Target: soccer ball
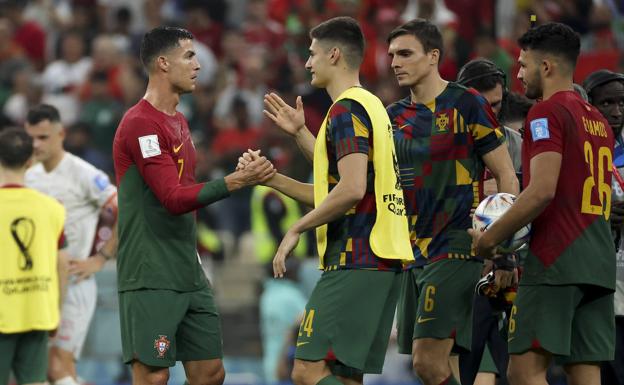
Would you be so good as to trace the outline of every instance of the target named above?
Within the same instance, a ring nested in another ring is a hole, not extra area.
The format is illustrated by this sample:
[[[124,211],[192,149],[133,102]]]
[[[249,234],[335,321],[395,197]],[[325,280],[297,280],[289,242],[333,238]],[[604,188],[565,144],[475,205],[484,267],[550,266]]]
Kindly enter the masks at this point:
[[[498,193],[487,197],[477,207],[473,216],[472,225],[473,229],[480,231],[484,231],[510,208],[516,199],[513,194],[505,193]],[[528,242],[530,237],[531,225],[527,224],[515,233],[514,236],[498,245],[498,250],[504,252],[514,252]]]

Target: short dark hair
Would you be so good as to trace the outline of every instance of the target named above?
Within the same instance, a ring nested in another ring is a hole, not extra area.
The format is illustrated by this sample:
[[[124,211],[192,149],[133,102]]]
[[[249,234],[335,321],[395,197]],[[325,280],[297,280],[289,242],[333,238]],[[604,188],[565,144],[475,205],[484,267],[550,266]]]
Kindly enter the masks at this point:
[[[146,69],[150,68],[153,61],[158,55],[175,47],[179,47],[179,40],[193,40],[194,38],[193,34],[187,30],[182,28],[165,26],[161,26],[151,30],[144,35],[141,43],[140,52],[140,59]]]
[[[27,114],[26,120],[28,124],[33,125],[37,124],[45,120],[48,120],[52,123],[57,123],[61,121],[59,112],[57,108],[51,105],[45,104],[40,104],[31,108],[30,108]]]
[[[501,84],[504,91],[506,87],[506,74],[491,61],[482,58],[472,60],[464,65],[458,73],[457,82],[467,87],[471,87],[480,92],[485,92],[494,89],[497,84]]]
[[[310,38],[320,41],[326,41],[335,42],[343,47],[345,55],[345,60],[351,68],[358,68],[362,62],[364,56],[365,42],[363,34],[357,21],[350,17],[342,16],[330,19],[323,22],[312,29],[309,34]]]
[[[443,42],[441,33],[437,26],[429,21],[424,19],[417,18],[405,23],[402,25],[394,29],[388,36],[387,41],[389,43],[396,38],[403,35],[413,35],[422,45],[425,53],[430,53],[433,49],[437,49],[440,53],[439,58],[439,62],[442,62],[443,52]]]
[[[33,139],[21,128],[8,128],[0,132],[0,164],[4,167],[10,169],[19,169],[23,167],[31,157],[33,153]]]
[[[530,109],[533,105],[533,102],[525,96],[521,94],[514,92],[510,92],[507,96],[502,108],[501,115],[504,116],[504,121],[501,123],[506,123],[514,121],[524,121]]]
[[[580,50],[580,39],[578,34],[571,28],[565,24],[552,22],[530,29],[518,39],[519,46],[524,50],[535,50],[563,58],[573,69],[575,67]]]

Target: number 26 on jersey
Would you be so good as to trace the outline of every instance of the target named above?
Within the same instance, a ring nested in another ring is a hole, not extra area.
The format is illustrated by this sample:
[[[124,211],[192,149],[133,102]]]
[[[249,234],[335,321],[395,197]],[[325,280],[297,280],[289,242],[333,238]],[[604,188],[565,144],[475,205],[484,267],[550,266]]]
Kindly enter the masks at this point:
[[[610,172],[612,161],[612,152],[610,148],[606,147],[599,147],[596,162],[594,162],[594,151],[590,142],[585,140],[584,145],[584,155],[585,161],[589,166],[590,174],[585,180],[583,186],[583,192],[581,206],[581,212],[584,214],[603,215],[607,221],[610,215],[611,205],[611,185],[605,181],[606,172]],[[597,190],[600,204],[592,204],[592,196],[595,188]]]

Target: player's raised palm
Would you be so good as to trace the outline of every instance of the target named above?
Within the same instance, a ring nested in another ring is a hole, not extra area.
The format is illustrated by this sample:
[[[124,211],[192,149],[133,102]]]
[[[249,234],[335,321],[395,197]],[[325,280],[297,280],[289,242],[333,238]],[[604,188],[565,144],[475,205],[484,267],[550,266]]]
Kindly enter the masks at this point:
[[[271,93],[264,96],[264,102],[266,109],[262,112],[284,131],[291,135],[296,135],[300,129],[304,127],[305,123],[305,119],[301,95],[296,98],[296,108],[294,108],[283,101],[281,97],[275,93]]]

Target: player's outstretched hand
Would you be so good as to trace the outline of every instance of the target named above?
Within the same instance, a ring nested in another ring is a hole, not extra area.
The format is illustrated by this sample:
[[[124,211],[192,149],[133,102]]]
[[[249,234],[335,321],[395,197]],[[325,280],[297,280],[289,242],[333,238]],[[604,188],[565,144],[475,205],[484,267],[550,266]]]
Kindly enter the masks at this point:
[[[294,136],[305,126],[305,119],[302,99],[299,95],[296,100],[296,109],[284,102],[284,101],[280,96],[275,93],[271,93],[264,96],[264,102],[266,109],[262,112],[285,132]]]
[[[244,185],[247,186],[255,185],[264,183],[271,178],[276,174],[276,170],[271,162],[267,160],[265,156],[261,156],[251,161],[244,169],[237,171],[237,172],[241,173]]]
[[[88,278],[95,273],[101,270],[105,263],[106,259],[98,254],[97,255],[84,259],[85,260],[71,259],[69,261],[69,274],[75,276],[75,281],[76,283]]]
[[[274,278],[282,278],[286,271],[285,262],[286,259],[296,247],[299,241],[300,233],[289,230],[285,235],[281,242],[279,247],[274,258],[273,262]]]

